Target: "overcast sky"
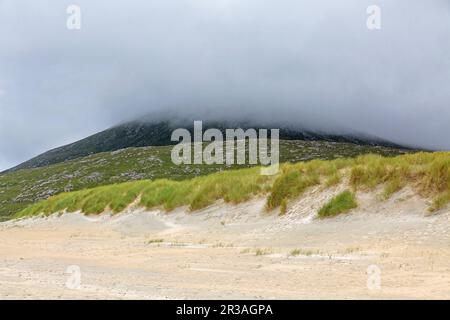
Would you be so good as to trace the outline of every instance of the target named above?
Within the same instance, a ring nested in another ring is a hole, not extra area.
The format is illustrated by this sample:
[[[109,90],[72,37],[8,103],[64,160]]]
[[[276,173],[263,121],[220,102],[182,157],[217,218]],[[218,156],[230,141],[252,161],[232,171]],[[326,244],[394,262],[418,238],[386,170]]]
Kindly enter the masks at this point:
[[[150,112],[166,110],[188,115],[197,114],[200,121],[206,114],[240,119],[244,116],[252,118],[273,119],[330,131],[346,128],[399,142],[431,148],[450,149],[450,0],[368,0],[138,0],[116,1],[86,0],[0,0],[0,170],[10,167],[51,148],[77,140],[122,121]],[[81,30],[68,30],[66,9],[72,3],[81,7]],[[381,30],[369,30],[366,25],[368,6],[374,4],[381,8]]]

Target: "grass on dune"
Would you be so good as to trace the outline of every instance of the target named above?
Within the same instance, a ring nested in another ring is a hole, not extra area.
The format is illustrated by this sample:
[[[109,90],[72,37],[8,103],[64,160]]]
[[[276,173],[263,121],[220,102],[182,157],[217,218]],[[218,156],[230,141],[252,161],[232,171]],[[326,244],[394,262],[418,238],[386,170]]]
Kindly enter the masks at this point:
[[[434,198],[434,202],[429,211],[438,210],[446,206],[450,201],[450,152],[421,153],[409,154],[393,157],[385,157],[377,155],[367,155],[346,159],[339,159],[328,161],[316,160],[284,165],[280,174],[274,182],[267,200],[267,206],[271,209],[279,206],[286,207],[285,202],[300,195],[309,187],[320,184],[327,188],[332,187],[342,182],[346,177],[354,192],[358,190],[373,190],[379,186],[383,186],[383,190],[380,196],[381,200],[386,200],[409,184],[421,196]]]
[[[347,190],[333,198],[320,209],[318,213],[319,218],[333,217],[339,214],[345,213],[357,207],[356,199],[354,193]]]
[[[430,212],[434,212],[439,210],[445,207],[450,201],[450,191],[447,191],[437,196],[434,200],[432,205],[429,209]]]
[[[234,203],[242,202],[257,194],[265,192],[269,189],[271,177],[259,175],[259,168],[254,168],[231,171],[225,171],[184,181],[173,181],[164,179],[152,181],[147,180],[103,186],[91,189],[59,194],[29,207],[14,216],[19,217],[41,214],[48,214],[65,211],[72,212],[80,210],[87,214],[98,214],[106,210],[110,210],[114,213],[121,212],[130,204],[139,199],[138,205],[148,208],[160,207],[169,211],[181,206],[189,206],[190,210],[197,210],[212,204],[221,198],[227,202]]]
[[[144,147],[130,148],[109,152],[98,153],[64,162],[32,169],[27,169],[6,173],[0,173],[0,221],[6,220],[16,213],[40,201],[64,192],[75,191],[133,181],[165,179],[180,181],[190,179],[202,175],[207,175],[224,170],[235,169],[243,169],[242,165],[225,166],[220,164],[214,165],[196,165],[178,166],[171,162],[171,151],[173,146],[155,146],[151,147]],[[280,161],[293,163],[315,159],[335,159],[339,157],[354,157],[358,155],[372,153],[390,156],[412,152],[410,150],[398,149],[385,147],[369,146],[346,143],[335,143],[324,141],[312,141],[280,140]]]
[[[261,176],[258,167],[236,170],[229,170],[181,181],[175,181],[162,179],[153,181],[145,180],[105,186],[57,195],[29,207],[15,215],[18,217],[40,214],[49,214],[66,210],[70,212],[80,210],[88,214],[96,214],[108,209],[117,214],[139,198],[139,205],[149,208],[161,207],[168,211],[181,206],[187,206],[192,210],[202,209],[220,199],[233,203],[239,203],[259,194],[267,194],[266,206],[269,210],[281,207],[282,214],[286,212],[287,202],[299,196],[310,187],[321,185],[327,188],[348,181],[353,193],[359,190],[373,190],[378,186],[384,186],[380,199],[386,200],[407,185],[423,196],[435,198],[430,210],[438,210],[446,206],[450,201],[450,153],[441,152],[435,153],[423,153],[386,157],[375,155],[365,155],[354,158],[330,160],[316,160],[282,165],[277,176]]]

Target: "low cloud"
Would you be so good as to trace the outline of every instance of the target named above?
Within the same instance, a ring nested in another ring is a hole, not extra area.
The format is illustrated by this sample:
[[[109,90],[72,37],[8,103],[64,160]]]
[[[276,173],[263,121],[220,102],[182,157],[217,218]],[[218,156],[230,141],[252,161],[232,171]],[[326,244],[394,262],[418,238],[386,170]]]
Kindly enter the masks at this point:
[[[425,1],[417,0],[376,1],[346,0],[294,0],[226,0],[204,1],[199,0],[145,1],[132,0],[125,2],[98,1],[4,0],[0,2],[0,123],[0,168],[5,169],[50,148],[79,139],[122,121],[153,112],[170,111],[180,116],[215,117],[234,119],[248,118],[279,121],[327,131],[358,131],[401,143],[437,149],[450,149],[450,5],[446,0]],[[75,2],[81,9],[81,30],[67,30],[66,25],[66,8]],[[381,8],[381,30],[367,30],[367,6],[376,4]]]

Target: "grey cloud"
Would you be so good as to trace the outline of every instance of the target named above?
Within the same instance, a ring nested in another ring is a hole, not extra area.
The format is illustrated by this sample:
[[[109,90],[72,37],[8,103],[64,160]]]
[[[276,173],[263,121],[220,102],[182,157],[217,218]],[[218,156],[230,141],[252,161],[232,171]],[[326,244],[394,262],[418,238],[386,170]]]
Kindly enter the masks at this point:
[[[48,149],[78,139],[114,124],[146,113],[169,110],[182,116],[196,114],[200,118],[210,115],[233,118],[247,117],[282,121],[330,131],[343,130],[358,131],[403,143],[438,149],[450,149],[450,3],[445,0],[424,1],[418,0],[340,0],[276,0],[204,0],[100,1],[2,0],[0,6],[0,168],[4,169]],[[82,28],[79,32],[66,30],[66,7],[74,2],[82,9]],[[370,32],[366,27],[366,8],[373,4],[380,5],[382,12],[382,30]]]

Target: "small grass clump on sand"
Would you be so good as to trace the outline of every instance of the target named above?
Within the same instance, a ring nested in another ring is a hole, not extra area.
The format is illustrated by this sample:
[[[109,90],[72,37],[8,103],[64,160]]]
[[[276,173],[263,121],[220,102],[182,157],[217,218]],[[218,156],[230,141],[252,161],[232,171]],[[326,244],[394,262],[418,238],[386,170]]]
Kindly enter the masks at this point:
[[[349,247],[345,249],[344,252],[345,254],[349,254],[354,253],[362,250],[361,249],[360,247]]]
[[[301,255],[304,256],[308,256],[308,257],[316,254],[320,254],[320,252],[316,250],[305,249],[301,249],[295,248],[297,249],[293,249],[289,254],[291,256],[297,256]]]
[[[258,256],[268,255],[273,253],[273,250],[269,248],[257,248],[255,251],[255,255]]]
[[[318,215],[321,218],[332,217],[349,211],[352,209],[357,207],[357,203],[354,194],[347,190],[338,195],[332,199],[319,210]]]
[[[432,205],[429,209],[430,212],[434,212],[439,210],[445,207],[450,201],[450,191],[448,191],[441,194],[435,198]]]
[[[148,240],[147,243],[148,244],[163,243],[164,241],[164,239],[150,239],[152,240]]]

